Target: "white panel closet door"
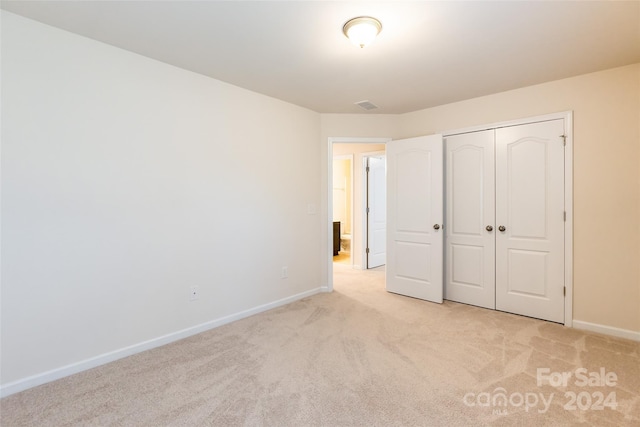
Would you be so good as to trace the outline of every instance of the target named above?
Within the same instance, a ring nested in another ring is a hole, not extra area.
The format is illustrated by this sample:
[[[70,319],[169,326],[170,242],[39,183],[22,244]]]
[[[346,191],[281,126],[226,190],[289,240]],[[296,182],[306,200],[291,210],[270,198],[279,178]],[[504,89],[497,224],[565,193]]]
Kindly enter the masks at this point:
[[[496,309],[557,322],[564,322],[564,147],[563,143],[564,127],[563,119],[496,129]]]
[[[472,133],[450,136],[445,139],[446,165],[445,186],[446,190],[445,251],[446,262],[445,279],[445,299],[495,309],[495,234],[494,129]]]
[[[440,303],[443,299],[443,154],[442,135],[433,135],[402,140],[395,140],[387,144],[387,254],[386,285],[387,291]]]

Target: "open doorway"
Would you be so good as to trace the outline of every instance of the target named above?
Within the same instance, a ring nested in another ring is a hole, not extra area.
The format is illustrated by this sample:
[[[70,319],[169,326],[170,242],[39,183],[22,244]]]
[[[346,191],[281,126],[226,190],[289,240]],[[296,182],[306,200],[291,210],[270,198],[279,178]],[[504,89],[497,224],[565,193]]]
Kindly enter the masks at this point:
[[[391,138],[329,138],[328,186],[329,192],[328,196],[329,244],[331,251],[329,262],[329,276],[330,286],[332,290],[334,265],[338,268],[345,268],[361,270],[367,269],[367,255],[366,251],[368,244],[366,208],[367,194],[367,185],[365,171],[367,157],[384,158],[386,144]],[[348,177],[345,184],[345,173],[336,169],[348,169],[343,161],[351,159],[350,182],[350,189]],[[348,208],[343,210],[341,204],[350,202],[350,215],[346,213]],[[338,232],[335,222],[340,223]],[[335,257],[335,249],[339,249]],[[350,190],[350,198],[347,196]]]

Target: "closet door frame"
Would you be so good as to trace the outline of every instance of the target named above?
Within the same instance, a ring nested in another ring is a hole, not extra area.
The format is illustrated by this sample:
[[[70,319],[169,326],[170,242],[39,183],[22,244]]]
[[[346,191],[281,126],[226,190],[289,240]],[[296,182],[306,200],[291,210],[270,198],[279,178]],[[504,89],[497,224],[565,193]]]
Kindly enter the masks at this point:
[[[531,117],[508,121],[445,131],[440,132],[444,138],[458,134],[488,130],[560,119],[564,120],[565,151],[564,162],[564,202],[566,217],[564,232],[564,284],[566,292],[564,302],[564,325],[572,328],[573,310],[573,198],[573,111],[567,111],[552,114]]]

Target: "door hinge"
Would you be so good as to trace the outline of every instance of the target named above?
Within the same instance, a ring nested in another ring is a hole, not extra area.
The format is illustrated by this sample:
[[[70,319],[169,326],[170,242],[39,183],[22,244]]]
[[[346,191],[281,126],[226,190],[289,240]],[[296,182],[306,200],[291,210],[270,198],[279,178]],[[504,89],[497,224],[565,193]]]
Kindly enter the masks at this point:
[[[369,254],[370,251],[368,247],[366,249],[366,254]]]
[[[563,287],[563,296],[566,296],[566,287]]]
[[[561,138],[563,138],[563,146],[566,146],[566,142],[567,136],[565,135],[560,135]]]
[[[563,212],[564,221],[565,223],[567,219],[567,215],[566,211]]]
[[[366,214],[369,214],[370,213],[370,209],[368,206],[366,209]]]
[[[366,168],[366,172],[369,173],[370,172],[370,168],[368,165]]]

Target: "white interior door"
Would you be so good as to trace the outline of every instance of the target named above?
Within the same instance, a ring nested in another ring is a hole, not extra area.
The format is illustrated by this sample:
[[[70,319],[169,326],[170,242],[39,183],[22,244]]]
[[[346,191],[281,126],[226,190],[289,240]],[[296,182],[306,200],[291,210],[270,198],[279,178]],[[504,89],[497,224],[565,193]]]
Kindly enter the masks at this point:
[[[379,157],[368,157],[367,174],[367,268],[373,268],[381,266],[386,263],[386,163],[384,155]]]
[[[391,141],[387,146],[387,251],[386,288],[390,292],[441,303],[443,299],[443,146],[441,135],[430,136]]]
[[[445,137],[446,172],[445,185],[446,190],[445,251],[445,299],[488,308],[495,309],[495,234],[494,129]]]
[[[564,322],[564,143],[564,120],[553,120],[545,122],[496,129],[496,309],[557,322]]]

